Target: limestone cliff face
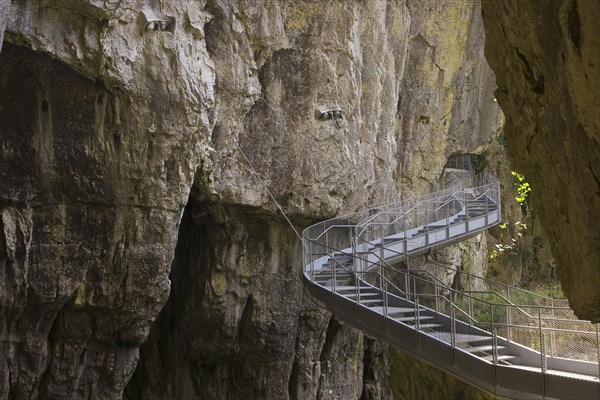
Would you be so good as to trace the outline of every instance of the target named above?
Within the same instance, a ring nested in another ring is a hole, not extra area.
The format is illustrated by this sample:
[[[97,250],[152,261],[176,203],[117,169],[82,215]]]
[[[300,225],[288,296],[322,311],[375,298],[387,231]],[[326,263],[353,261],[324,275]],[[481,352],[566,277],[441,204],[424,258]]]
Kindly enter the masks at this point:
[[[4,42],[0,56],[0,295],[0,397],[33,398],[155,398],[385,398],[391,395],[384,347],[339,322],[302,297],[300,242],[273,203],[269,191],[299,230],[314,221],[436,188],[443,167],[450,154],[479,150],[499,127],[499,109],[493,100],[494,78],[483,57],[483,31],[478,4],[410,1],[320,2],[228,2],[94,1],[59,1],[53,6],[37,1],[3,3]],[[315,119],[317,108],[341,107],[345,118],[335,122]],[[143,19],[151,15],[170,21],[167,31],[147,30]],[[485,248],[480,239],[469,246]],[[147,339],[139,362],[139,347]],[[446,257],[461,259],[461,252]]]
[[[135,367],[140,344],[147,338],[149,327],[168,297],[170,286],[168,276],[177,240],[177,229],[201,153],[198,146],[209,131],[207,106],[211,104],[214,79],[206,50],[192,24],[203,24],[201,11],[185,11],[178,2],[165,2],[164,12],[185,16],[189,29],[182,29],[176,42],[166,34],[143,35],[139,22],[139,5],[110,2],[59,2],[52,6],[35,2],[10,2],[9,12],[2,15],[6,28],[0,60],[0,269],[0,335],[0,398],[119,398]],[[179,79],[183,66],[175,56],[187,61],[186,69],[198,76],[200,92],[191,90],[189,79]],[[185,42],[196,43],[184,53],[175,48]]]
[[[531,198],[551,243],[563,289],[578,318],[600,321],[600,192],[600,24],[600,5],[597,1],[577,0],[558,0],[527,2],[506,0],[502,1],[483,1],[486,36],[486,56],[497,75],[498,85],[497,98],[506,116],[505,131],[509,155],[515,168],[530,179],[533,190]]]

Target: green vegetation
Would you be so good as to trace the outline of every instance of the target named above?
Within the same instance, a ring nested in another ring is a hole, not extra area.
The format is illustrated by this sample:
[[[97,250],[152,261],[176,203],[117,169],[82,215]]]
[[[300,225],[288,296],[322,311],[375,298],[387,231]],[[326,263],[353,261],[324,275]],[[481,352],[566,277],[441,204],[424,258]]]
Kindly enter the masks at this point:
[[[461,296],[455,300],[455,305],[466,313],[471,313],[471,317],[477,321],[476,325],[485,330],[490,330],[490,323],[506,323],[506,307],[503,306],[508,304],[499,294],[488,292],[490,293],[472,293],[470,298],[467,296]],[[456,318],[465,322],[469,322],[468,318],[459,311],[457,311]]]
[[[515,171],[511,171],[511,173],[516,179],[514,184],[517,188],[518,195],[514,198],[520,205],[526,201],[528,195],[532,190],[529,183],[525,181],[525,179],[523,175]]]
[[[529,183],[525,181],[525,177],[521,174],[515,171],[511,171],[511,175],[515,177],[514,185],[517,191],[517,195],[515,199],[519,204],[524,205],[529,194],[532,190]],[[490,260],[496,257],[501,253],[507,251],[515,250],[517,239],[509,234],[507,238],[509,243],[502,243],[496,244],[489,256]],[[523,231],[527,230],[527,224],[520,221],[517,221],[514,225],[518,237],[522,236]],[[507,230],[509,224],[505,222],[498,226],[503,230]],[[504,234],[502,234],[503,238]]]

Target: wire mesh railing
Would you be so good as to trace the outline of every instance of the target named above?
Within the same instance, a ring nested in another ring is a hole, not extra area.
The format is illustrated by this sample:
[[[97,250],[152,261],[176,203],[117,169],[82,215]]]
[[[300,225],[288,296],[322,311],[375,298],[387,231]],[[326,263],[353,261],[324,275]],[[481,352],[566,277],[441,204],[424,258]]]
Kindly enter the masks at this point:
[[[454,346],[459,342],[460,330],[452,329],[458,321],[489,333],[491,339],[504,341],[521,346],[507,347],[500,345],[482,352],[479,356],[494,364],[537,370],[546,373],[558,373],[578,375],[581,379],[585,377],[598,379],[600,375],[598,364],[600,355],[600,325],[577,319],[569,307],[561,306],[545,306],[516,303],[493,290],[457,290],[442,281],[431,270],[417,269],[396,269],[381,262],[367,271],[355,271],[357,279],[355,287],[359,288],[361,280],[381,290],[384,299],[390,294],[400,296],[417,305],[451,317],[448,326],[427,333]],[[557,300],[513,287],[515,293],[531,294],[529,298],[538,301],[546,299]],[[386,304],[382,314],[388,315]],[[360,303],[360,297],[356,296],[355,301]],[[517,301],[524,297],[512,298]],[[577,361],[576,365],[568,361]]]
[[[398,259],[428,248],[434,244],[439,247],[500,222],[500,194],[499,181],[485,176],[473,176],[472,181],[481,185],[466,188],[461,180],[456,180],[451,188],[418,198],[412,202],[405,203],[401,207],[382,210],[358,223],[354,231],[353,245],[356,251],[363,253],[367,252],[375,246],[379,246],[382,251],[384,247],[396,254]],[[385,244],[396,242],[395,249]]]
[[[500,208],[499,182],[486,176],[472,179],[478,185],[470,189],[455,181],[452,189],[421,197],[419,201],[379,207],[323,222],[312,226],[303,232],[305,276],[313,283],[331,290],[332,305],[338,295],[354,301],[356,309],[377,303],[377,312],[385,319],[391,317],[394,307],[389,304],[395,299],[403,299],[414,306],[414,316],[400,318],[406,326],[412,320],[412,328],[449,345],[453,350],[463,352],[493,365],[574,377],[578,379],[599,379],[600,332],[599,325],[577,319],[565,299],[556,299],[482,277],[428,260],[425,267],[414,268],[416,257],[406,248],[410,238],[429,233],[440,220],[445,231],[460,219],[468,228],[454,237],[447,235],[436,246],[464,237],[470,233],[468,227],[475,219],[484,220],[480,228],[487,229],[489,212],[499,216]],[[490,341],[484,345],[464,347],[461,341],[467,329],[476,330],[482,338]],[[422,330],[432,324],[421,323],[421,313],[431,313],[426,318],[434,318],[438,322],[435,329]],[[400,254],[403,258],[405,268],[394,268],[389,260],[397,259]],[[426,241],[414,244],[415,247],[430,248],[431,244]],[[451,282],[439,278],[445,274],[452,274]],[[375,288],[377,292],[363,292],[366,288]],[[389,245],[391,236],[393,243],[406,243],[394,246]],[[438,219],[440,212],[446,213],[446,217]],[[423,212],[426,218],[419,218],[418,214]]]

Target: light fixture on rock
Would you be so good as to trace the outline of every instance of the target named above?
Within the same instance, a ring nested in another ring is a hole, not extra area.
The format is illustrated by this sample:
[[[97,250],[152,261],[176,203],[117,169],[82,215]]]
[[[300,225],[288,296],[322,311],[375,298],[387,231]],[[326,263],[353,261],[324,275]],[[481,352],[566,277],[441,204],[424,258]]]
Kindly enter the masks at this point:
[[[318,109],[316,114],[318,119],[325,121],[325,120],[329,120],[342,119],[343,115],[342,110],[338,107],[331,109]]]
[[[163,16],[158,16],[152,11],[147,9],[140,12],[140,23],[143,31],[148,31],[173,32],[175,27],[175,20],[173,17]]]

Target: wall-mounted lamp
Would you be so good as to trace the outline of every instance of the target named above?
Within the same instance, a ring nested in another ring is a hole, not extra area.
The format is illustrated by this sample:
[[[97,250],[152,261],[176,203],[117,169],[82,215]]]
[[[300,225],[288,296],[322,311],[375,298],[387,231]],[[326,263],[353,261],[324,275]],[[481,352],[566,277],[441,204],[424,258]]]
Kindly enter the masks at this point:
[[[157,19],[155,20],[151,20],[147,22],[144,28],[145,30],[149,31],[153,30],[164,31],[168,31],[168,27],[169,23],[167,20]]]
[[[140,23],[143,31],[154,31],[169,32],[173,32],[175,27],[175,19],[172,17],[164,16],[158,17],[153,11],[149,10],[144,10],[140,12]]]
[[[343,118],[342,110],[339,108],[335,108],[333,109],[318,109],[316,113],[317,118],[324,121],[326,120],[330,120],[341,119]]]

